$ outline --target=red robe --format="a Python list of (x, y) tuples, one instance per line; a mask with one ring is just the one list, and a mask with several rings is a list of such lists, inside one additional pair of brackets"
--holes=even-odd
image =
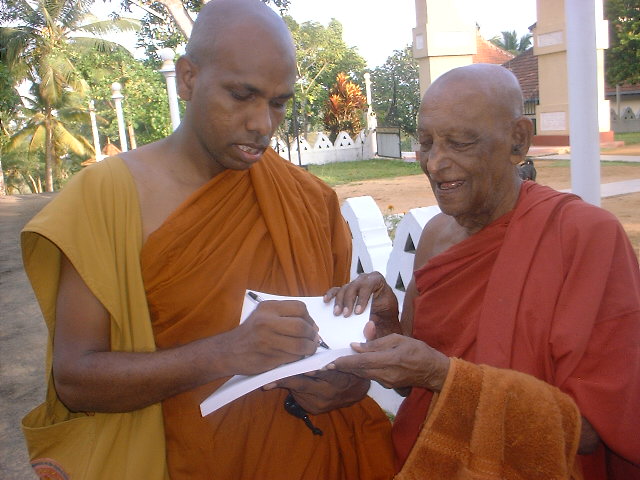
[[(574, 398), (582, 414), (594, 426), (606, 447), (582, 459), (586, 479), (633, 478), (634, 473), (607, 476), (607, 468), (633, 467), (617, 455), (631, 462), (640, 463), (640, 435), (636, 432), (640, 422), (640, 275), (637, 259), (622, 227), (614, 216), (579, 199), (530, 182), (525, 182), (515, 209), (474, 235), (431, 260), (415, 274), (417, 293), (412, 335), (448, 355), (477, 363), (517, 370), (534, 376), (556, 386)], [(415, 387), (399, 410), (393, 429), (395, 448), (401, 463), (405, 460), (425, 419), (431, 398), (430, 392)]]

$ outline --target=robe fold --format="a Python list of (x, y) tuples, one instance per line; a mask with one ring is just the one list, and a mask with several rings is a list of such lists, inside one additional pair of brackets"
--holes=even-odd
[(577, 470), (576, 457), (580, 434), (580, 414), (574, 401), (566, 394), (544, 382), (529, 375), (513, 370), (478, 365), (452, 357), (448, 376), (408, 458), (396, 480), (436, 479), (459, 480), (577, 480), (582, 478)]
[[(627, 467), (640, 463), (640, 436), (636, 434), (640, 419), (640, 275), (637, 259), (621, 225), (610, 213), (581, 201), (578, 197), (558, 192), (531, 182), (524, 182), (516, 208), (474, 235), (435, 257), (415, 273), (418, 294), (414, 306), (413, 336), (448, 355), (473, 362), (527, 373), (557, 387), (574, 399), (582, 415), (594, 426), (605, 446), (591, 455), (580, 457), (586, 479), (624, 478), (611, 473), (622, 456)], [(394, 426), (394, 442), (400, 463), (404, 462), (416, 440), (427, 415), (431, 399), (430, 391), (414, 388), (399, 410)]]
[(48, 387), (46, 401), (23, 418), (23, 430), (33, 465), (54, 463), (58, 471), (66, 473), (69, 478), (99, 480), (159, 480), (167, 478), (164, 434), (161, 406), (157, 404), (133, 412), (88, 414), (71, 412), (61, 403), (56, 394), (52, 376), (52, 348), (61, 254), (67, 256), (89, 288), (109, 312), (111, 325), (111, 348), (115, 351), (155, 351), (155, 346), (140, 268), (140, 251), (142, 244), (142, 227), (136, 187), (128, 169), (120, 158), (113, 157), (81, 171), (24, 228), (21, 238), (24, 265), (48, 328), (47, 364), (46, 368)]
[[(191, 195), (147, 240), (141, 254), (142, 271), (157, 348), (167, 348), (231, 330), (238, 325), (244, 293), (247, 288), (281, 295), (316, 296), (324, 294), (327, 289), (348, 282), (351, 239), (334, 192), (317, 179), (268, 150), (257, 164), (247, 171), (224, 171)], [(287, 391), (280, 389), (269, 391), (257, 390), (202, 418), (198, 405), (224, 382), (225, 378), (165, 400), (163, 404), (169, 468), (172, 479), (384, 479), (394, 475), (389, 421), (379, 407), (368, 397), (355, 405), (312, 417), (312, 422), (325, 433), (315, 437), (302, 421), (286, 412), (283, 406)]]

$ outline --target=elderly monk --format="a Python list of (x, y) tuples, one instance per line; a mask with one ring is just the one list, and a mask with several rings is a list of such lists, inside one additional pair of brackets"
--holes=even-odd
[(394, 443), (401, 471), (397, 478), (484, 478), (549, 479), (553, 478), (636, 479), (640, 460), (640, 279), (638, 262), (621, 225), (611, 214), (578, 198), (519, 178), (516, 166), (522, 162), (531, 142), (532, 124), (522, 113), (522, 95), (516, 78), (503, 67), (479, 64), (452, 70), (435, 81), (425, 93), (419, 113), (420, 160), (442, 212), (425, 225), (416, 253), (413, 278), (408, 287), (399, 327), (395, 297), (380, 274), (364, 275), (342, 289), (329, 291), (326, 300), (336, 297), (336, 314), (360, 311), (373, 291), (373, 324), (368, 324), (368, 343), (353, 345), (360, 354), (337, 359), (329, 368), (353, 373), (408, 392), (393, 425)]
[[(394, 474), (391, 425), (381, 409), (366, 394), (369, 382), (351, 374), (330, 371), (290, 378), (252, 393), (203, 418), (198, 405), (234, 374), (257, 374), (314, 353), (320, 337), (302, 301), (262, 302), (246, 321), (238, 325), (245, 288), (292, 296), (321, 295), (331, 287), (348, 281), (351, 239), (333, 191), (313, 176), (284, 160), (268, 148), (271, 136), (285, 115), (287, 101), (293, 96), (296, 73), (295, 50), (282, 18), (258, 0), (217, 0), (202, 7), (184, 55), (176, 64), (179, 96), (188, 103), (181, 126), (167, 138), (102, 162), (81, 172), (26, 228), (22, 236), (25, 264), (52, 336), (48, 401), (24, 419), (25, 430), (35, 467), (55, 468), (71, 478), (100, 479), (386, 479)], [(323, 433), (320, 437), (283, 407), (289, 393)], [(77, 459), (81, 447), (91, 451), (86, 458)]]

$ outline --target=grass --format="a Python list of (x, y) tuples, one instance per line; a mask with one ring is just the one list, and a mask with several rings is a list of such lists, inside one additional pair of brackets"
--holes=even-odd
[(631, 132), (627, 133), (615, 133), (615, 141), (624, 141), (626, 145), (636, 144), (640, 144), (640, 132)]
[(418, 163), (412, 162), (406, 162), (396, 159), (374, 159), (370, 160), (347, 162), (339, 162), (321, 165), (309, 165), (308, 170), (331, 186), (366, 180), (415, 175), (423, 173)]

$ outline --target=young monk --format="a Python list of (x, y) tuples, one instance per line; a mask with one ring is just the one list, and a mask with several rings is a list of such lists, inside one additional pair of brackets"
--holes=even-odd
[(336, 312), (350, 314), (355, 304), (359, 310), (373, 291), (376, 295), (372, 310), (377, 313), (375, 332), (380, 338), (355, 347), (362, 354), (336, 359), (334, 367), (408, 392), (393, 425), (393, 436), (401, 478), (475, 478), (627, 480), (640, 478), (640, 437), (636, 431), (640, 418), (640, 277), (637, 259), (622, 226), (609, 212), (585, 203), (575, 195), (565, 194), (519, 178), (517, 168), (527, 153), (532, 137), (532, 124), (522, 113), (522, 95), (516, 78), (503, 67), (479, 64), (452, 70), (437, 79), (424, 94), (418, 119), (422, 164), (442, 212), (425, 226), (416, 252), (414, 274), (405, 298), (400, 336), (395, 296), (380, 274), (363, 275), (339, 292), (331, 291), (328, 297), (337, 296)]
[[(348, 373), (324, 372), (282, 380), (273, 389), (256, 391), (203, 418), (198, 405), (233, 374), (257, 374), (313, 353), (319, 342), (318, 331), (301, 302), (262, 302), (245, 322), (238, 325), (245, 288), (285, 295), (317, 295), (348, 280), (351, 240), (334, 192), (315, 177), (283, 160), (268, 147), (272, 135), (284, 116), (287, 101), (293, 96), (296, 75), (295, 52), (289, 32), (280, 17), (258, 0), (216, 0), (202, 7), (184, 55), (176, 64), (179, 96), (188, 103), (180, 128), (167, 138), (103, 162), (82, 172), (26, 227), (23, 236), (25, 263), (52, 336), (50, 392), (39, 417), (25, 419), (26, 430), (55, 438), (61, 427), (69, 429), (61, 443), (71, 435), (108, 451), (106, 464), (87, 463), (84, 471), (65, 472), (74, 478), (149, 479), (384, 479), (393, 476), (390, 424), (379, 407), (366, 394), (369, 382)], [(324, 435), (315, 436), (303, 421), (284, 410), (284, 400), (290, 393)], [(84, 423), (93, 433), (84, 437), (72, 426)], [(53, 460), (63, 471), (66, 467), (63, 452)]]

